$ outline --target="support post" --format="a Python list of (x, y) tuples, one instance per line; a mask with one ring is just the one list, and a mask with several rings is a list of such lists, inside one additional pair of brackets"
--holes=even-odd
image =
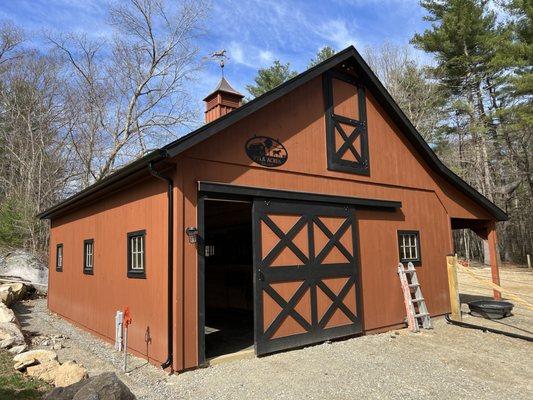
[(451, 255), (446, 257), (448, 277), (451, 311), (451, 317), (453, 320), (462, 321), (460, 306), (460, 302), (458, 288), (457, 269), (456, 265), (457, 261), (457, 258)]
[[(489, 248), (492, 280), (494, 284), (500, 285), (499, 268), (499, 261), (498, 246), (496, 229), (494, 221), (491, 221), (487, 228), (487, 236)], [(501, 300), (501, 294), (498, 290), (493, 290), (494, 300)]]
[(531, 257), (530, 254), (527, 254), (527, 264), (529, 269), (533, 268), (532, 267), (531, 261)]

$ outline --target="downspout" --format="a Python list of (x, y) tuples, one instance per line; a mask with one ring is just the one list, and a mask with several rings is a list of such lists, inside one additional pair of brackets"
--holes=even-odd
[[(173, 354), (173, 230), (173, 190), (174, 184), (172, 179), (166, 176), (164, 176), (154, 169), (154, 162), (152, 161), (148, 163), (148, 168), (151, 175), (166, 182), (167, 182), (168, 220), (167, 222), (168, 230), (167, 236), (168, 240), (167, 246), (168, 250), (168, 266), (167, 289), (168, 294), (167, 301), (167, 322), (168, 320), (167, 335), (168, 340), (167, 349), (167, 358), (165, 362), (160, 365), (164, 369), (171, 367), (172, 370)], [(168, 154), (166, 151), (162, 153), (162, 158), (168, 158)]]
[(476, 329), (480, 330), (484, 332), (489, 332), (503, 335), (514, 338), (525, 340), (533, 343), (533, 337), (529, 336), (526, 336), (510, 332), (499, 330), (492, 328), (487, 327), (454, 320), (450, 316), (450, 314), (445, 314), (445, 318), (448, 323), (458, 326), (471, 329)]

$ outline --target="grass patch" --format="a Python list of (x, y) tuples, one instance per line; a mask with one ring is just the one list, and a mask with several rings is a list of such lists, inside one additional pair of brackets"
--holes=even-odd
[(27, 400), (40, 399), (43, 394), (51, 390), (52, 386), (42, 381), (28, 377), (17, 371), (13, 367), (14, 364), (12, 360), (13, 356), (8, 352), (4, 350), (0, 350), (0, 399)]

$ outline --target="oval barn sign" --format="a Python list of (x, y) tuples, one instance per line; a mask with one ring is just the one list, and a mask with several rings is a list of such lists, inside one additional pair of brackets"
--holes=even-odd
[(282, 165), (287, 161), (288, 155), (287, 151), (283, 145), (277, 140), (270, 137), (262, 136), (255, 136), (248, 140), (245, 145), (245, 151), (249, 158), (260, 165), (268, 167), (278, 167)]

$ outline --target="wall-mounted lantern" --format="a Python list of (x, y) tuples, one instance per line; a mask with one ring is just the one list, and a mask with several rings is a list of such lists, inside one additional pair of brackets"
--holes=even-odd
[(190, 244), (197, 244), (198, 230), (196, 227), (188, 227), (187, 229), (186, 227), (185, 233), (187, 234), (189, 241)]

